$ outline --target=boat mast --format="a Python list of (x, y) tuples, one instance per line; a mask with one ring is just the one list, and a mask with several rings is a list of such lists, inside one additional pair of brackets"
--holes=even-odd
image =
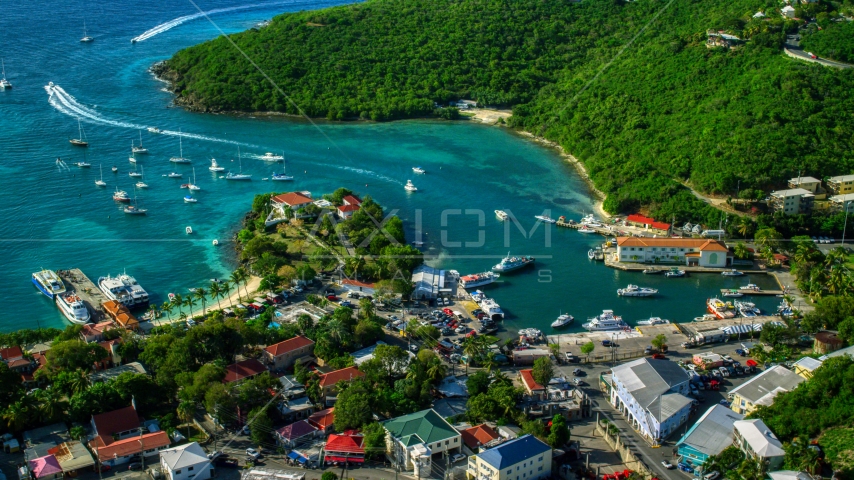
[(242, 164), (240, 148), (238, 145), (238, 149), (239, 167), (239, 173), (242, 174)]
[(179, 127), (179, 149), (180, 155), (178, 156), (183, 159), (182, 140), (181, 130)]
[(143, 145), (142, 139), (141, 130), (139, 131), (140, 143), (140, 147), (144, 146)]

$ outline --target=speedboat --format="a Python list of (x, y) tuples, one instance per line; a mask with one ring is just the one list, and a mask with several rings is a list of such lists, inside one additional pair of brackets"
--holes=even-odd
[(545, 223), (549, 223), (552, 224), (556, 223), (556, 220), (544, 215), (536, 215), (535, 218)]
[(237, 173), (237, 174), (229, 172), (225, 177), (228, 180), (251, 180), (252, 175), (251, 174), (247, 174)]
[(410, 192), (414, 192), (418, 190), (411, 181), (412, 180), (407, 180), (407, 182), (405, 186), (404, 185), (405, 190)]
[(270, 161), (280, 161), (284, 160), (284, 156), (280, 155), (277, 155), (270, 152), (268, 152), (261, 156), (260, 157), (261, 160)]
[(735, 269), (733, 269), (728, 271), (724, 271), (720, 274), (723, 276), (742, 276), (745, 274)]
[(120, 190), (116, 189), (113, 196), (113, 200), (119, 202), (125, 203), (129, 203), (130, 202), (130, 198), (127, 192)]
[(568, 325), (574, 321), (574, 316), (567, 314), (561, 314), (553, 323), (552, 321), (551, 327), (555, 328), (559, 328)]
[(505, 211), (501, 210), (495, 210), (495, 213), (498, 218), (503, 221), (503, 220), (507, 220), (509, 217), (509, 216)]
[(626, 288), (616, 290), (618, 295), (618, 296), (637, 297), (645, 297), (654, 295), (658, 293), (658, 290), (656, 289), (645, 287), (639, 287), (636, 285), (629, 284)]
[(147, 209), (141, 208), (136, 207), (138, 206), (131, 205), (127, 205), (123, 210), (125, 214), (132, 215), (146, 215), (147, 211)]
[(276, 181), (289, 181), (293, 180), (293, 178), (295, 177), (284, 174), (285, 173), (279, 174), (274, 172), (271, 176), (271, 180)]
[(54, 271), (45, 269), (32, 274), (32, 282), (43, 294), (52, 299), (62, 294), (67, 290), (62, 280)]
[(148, 131), (152, 133), (158, 134), (162, 132), (161, 131), (159, 128), (153, 127), (148, 127), (147, 130)]
[(664, 270), (652, 268), (647, 268), (642, 271), (643, 274), (659, 274), (664, 273)]
[(138, 188), (147, 188), (150, 186), (142, 181), (140, 181), (135, 184), (135, 186)]
[(664, 324), (669, 324), (670, 322), (669, 320), (665, 320), (658, 317), (652, 317), (646, 320), (641, 320), (637, 322), (637, 325), (642, 326), (648, 326)]
[(420, 166), (418, 167), (413, 167), (412, 169), (414, 173), (419, 174), (423, 174), (427, 172), (422, 168)]
[(188, 195), (184, 197), (184, 202), (187, 203), (197, 203), (197, 199), (189, 195)]
[(193, 232), (193, 230), (191, 226), (187, 226), (185, 229), (186, 234), (192, 234)]
[(63, 315), (71, 322), (75, 324), (84, 324), (88, 323), (90, 319), (90, 315), (85, 305), (79, 296), (73, 293), (66, 293), (66, 294), (58, 296), (56, 303)]
[(593, 249), (589, 249), (587, 255), (589, 260), (593, 260), (595, 257), (595, 253)]
[(739, 298), (743, 296), (744, 294), (738, 290), (736, 289), (728, 289), (730, 290), (726, 290), (722, 291), (722, 296), (726, 297)]
[(595, 317), (588, 319), (588, 323), (583, 324), (582, 327), (589, 331), (604, 331), (621, 330), (629, 326), (624, 322), (620, 316), (615, 316), (612, 310), (603, 310), (603, 313)]
[(492, 270), (501, 273), (505, 273), (519, 269), (533, 264), (535, 260), (532, 256), (511, 257), (508, 252), (508, 255), (502, 259), (500, 263), (492, 267)]
[(677, 267), (673, 267), (667, 272), (665, 274), (666, 277), (672, 277), (672, 278), (685, 276), (686, 272), (683, 270), (678, 269)]
[(210, 168), (209, 166), (209, 171), (214, 172), (221, 172), (225, 170), (225, 168), (218, 165), (215, 159), (212, 158), (211, 161), (212, 162)]
[(754, 317), (761, 313), (754, 303), (748, 302), (740, 302), (736, 301), (735, 306), (741, 316), (746, 317)]
[(717, 316), (710, 314), (706, 314), (700, 317), (696, 317), (692, 320), (696, 322), (709, 321), (717, 320)]
[(182, 174), (174, 172), (171, 172), (167, 175), (165, 175), (169, 178), (182, 178)]
[(129, 176), (132, 177), (137, 178), (142, 177), (142, 174), (138, 172), (134, 171), (130, 171), (132, 172), (129, 172)]
[(76, 165), (77, 166), (81, 168), (90, 168), (91, 166), (91, 164), (87, 162), (83, 161), (79, 162), (77, 162)]

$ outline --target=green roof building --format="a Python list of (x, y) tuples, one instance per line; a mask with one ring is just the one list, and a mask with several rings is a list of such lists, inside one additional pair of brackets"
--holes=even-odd
[(446, 452), (450, 454), (459, 453), (462, 445), (461, 434), (436, 412), (432, 408), (382, 422), (387, 434), (387, 450), (395, 464), (406, 470), (414, 470), (419, 463), (418, 458), (429, 463), (429, 459), (436, 455)]

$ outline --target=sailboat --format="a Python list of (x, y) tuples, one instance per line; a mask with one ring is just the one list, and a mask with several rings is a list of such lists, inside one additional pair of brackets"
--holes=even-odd
[(183, 157), (182, 138), (180, 134), (180, 128), (179, 131), (179, 149), (180, 154), (179, 157), (171, 157), (169, 162), (183, 164), (188, 164), (192, 162), (188, 159)]
[(102, 165), (99, 165), (100, 173), (100, 179), (95, 181), (95, 184), (100, 187), (105, 187), (107, 184), (103, 180), (103, 174)]
[(142, 177), (142, 175), (141, 173), (134, 170), (129, 172), (129, 176), (133, 178), (137, 178)]
[(80, 42), (87, 43), (91, 42), (95, 39), (89, 36), (88, 37), (85, 21), (84, 22), (84, 35), (80, 40)]
[(135, 154), (139, 153), (140, 154), (146, 154), (148, 153), (148, 149), (144, 147), (143, 148), (141, 131), (140, 129), (139, 134), (140, 138), (140, 142), (139, 146), (133, 146), (133, 142), (132, 145), (132, 153)]
[(79, 138), (69, 140), (71, 144), (75, 146), (88, 147), (88, 141), (84, 140), (84, 135), (82, 129), (82, 125), (79, 118), (78, 120)]
[(286, 173), (286, 166), (284, 158), (283, 159), (283, 173), (279, 174), (273, 172), (271, 178), (274, 181), (289, 181), (293, 180), (294, 176), (288, 176)]
[(132, 153), (130, 157), (128, 158), (129, 162), (135, 164), (137, 163), (137, 159), (135, 158), (135, 154), (134, 150), (133, 141), (132, 142)]
[(188, 184), (187, 188), (191, 191), (197, 191), (202, 189), (196, 185), (196, 181), (195, 170), (193, 166), (193, 179), (192, 183)]
[(6, 79), (5, 72), (5, 66), (2, 60), (0, 60), (0, 70), (2, 70), (2, 76), (0, 76), (0, 90), (10, 89), (12, 88), (12, 84)]
[(136, 191), (135, 193), (132, 205), (127, 205), (123, 210), (125, 214), (132, 215), (146, 215), (148, 209), (140, 208), (139, 209), (136, 197)]
[(76, 165), (81, 168), (90, 168), (91, 166), (91, 164), (86, 161), (86, 158), (84, 153), (84, 160), (79, 162), (76, 162)]
[(238, 174), (234, 174), (230, 172), (224, 177), (228, 180), (251, 180), (251, 174), (242, 174), (242, 161), (239, 146), (238, 151), (239, 165), (240, 169)]
[(134, 185), (138, 188), (148, 188), (148, 186), (144, 181), (144, 169), (145, 168), (141, 167), (141, 180)]

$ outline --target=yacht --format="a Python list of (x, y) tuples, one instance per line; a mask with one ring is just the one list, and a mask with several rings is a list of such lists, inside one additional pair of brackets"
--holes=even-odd
[(88, 147), (88, 141), (85, 140), (84, 135), (82, 129), (82, 124), (78, 118), (78, 124), (79, 138), (69, 140), (70, 143), (75, 146)]
[(129, 203), (130, 202), (130, 198), (127, 192), (122, 190), (118, 190), (116, 186), (116, 190), (113, 195), (113, 200), (119, 202), (125, 203)]
[(195, 170), (193, 167), (193, 182), (187, 185), (187, 188), (191, 191), (198, 191), (202, 189), (195, 184), (196, 181)]
[(492, 270), (500, 273), (505, 273), (520, 269), (529, 265), (533, 265), (535, 260), (533, 257), (529, 256), (511, 257), (508, 251), (508, 255), (502, 259), (500, 263), (492, 267)]
[(589, 249), (587, 255), (589, 260), (593, 260), (595, 257), (595, 253), (593, 249)]
[(549, 223), (552, 224), (556, 223), (556, 220), (544, 215), (536, 215), (535, 218), (545, 223)]
[(294, 177), (293, 176), (289, 176), (284, 173), (279, 174), (274, 172), (273, 172), (271, 176), (271, 180), (276, 181), (292, 181)]
[(235, 174), (230, 172), (224, 177), (228, 180), (241, 180), (239, 181), (251, 180), (252, 174), (242, 174), (242, 159), (239, 148), (238, 146), (239, 168), (239, 173)]
[(144, 147), (143, 148), (142, 140), (141, 129), (139, 132), (140, 140), (140, 144), (137, 146), (133, 146), (133, 142), (132, 145), (132, 154), (146, 154), (148, 153), (148, 149)]
[(726, 297), (737, 298), (744, 296), (744, 294), (737, 289), (730, 289), (722, 291), (722, 296)]
[(192, 195), (188, 195), (184, 197), (184, 202), (187, 203), (197, 203), (197, 199), (191, 196)]
[(561, 314), (553, 323), (552, 321), (551, 327), (556, 328), (560, 328), (570, 324), (574, 321), (574, 316), (567, 314)]
[(83, 161), (79, 162), (77, 162), (76, 165), (77, 166), (81, 168), (90, 168), (91, 166), (91, 164), (87, 162)]
[(742, 276), (745, 274), (735, 269), (733, 269), (728, 271), (724, 271), (720, 274), (723, 276)]
[(577, 229), (578, 232), (587, 234), (590, 233), (597, 233), (597, 231), (591, 227), (587, 225), (583, 225)]
[(646, 320), (641, 320), (637, 322), (637, 325), (642, 326), (649, 326), (665, 324), (669, 324), (670, 322), (669, 320), (665, 320), (658, 317), (652, 317)]
[(677, 267), (674, 267), (665, 273), (665, 276), (670, 278), (681, 277), (685, 276), (686, 272), (683, 270), (678, 269)]
[(740, 288), (740, 290), (747, 290), (759, 292), (762, 289), (757, 285), (752, 283), (747, 285)]
[(643, 274), (659, 274), (664, 273), (664, 270), (660, 269), (651, 268), (647, 268), (642, 271)]
[(95, 181), (95, 184), (100, 187), (105, 187), (107, 183), (103, 181), (103, 174), (102, 165), (99, 165), (100, 173), (100, 179)]
[(225, 170), (225, 168), (218, 165), (215, 159), (211, 158), (211, 166), (209, 167), (209, 171), (214, 172), (221, 172)]
[(414, 173), (419, 174), (423, 174), (427, 172), (422, 168), (419, 166), (417, 167), (413, 167), (412, 169)]
[(52, 299), (62, 294), (67, 290), (62, 280), (54, 271), (45, 269), (32, 274), (32, 282), (42, 293)]
[(618, 296), (637, 297), (645, 297), (652, 296), (658, 293), (658, 290), (656, 289), (645, 287), (639, 287), (639, 286), (630, 284), (625, 288), (617, 290)]
[(284, 156), (282, 155), (277, 155), (270, 152), (266, 152), (263, 156), (260, 156), (260, 159), (266, 161), (272, 161), (276, 162), (284, 160)]
[[(169, 160), (170, 162), (178, 164), (189, 164), (192, 162), (188, 159), (183, 157), (182, 138), (179, 134), (179, 157), (171, 157)], [(179, 132), (180, 134), (180, 129)]]
[(134, 171), (130, 171), (129, 174), (130, 177), (137, 178), (142, 177), (142, 174), (139, 172)]
[(410, 192), (414, 192), (418, 190), (411, 181), (412, 180), (407, 180), (407, 182), (405, 186), (404, 185), (405, 190)]
[(141, 180), (134, 185), (138, 188), (148, 188), (148, 184), (144, 183), (144, 168), (141, 167)]
[(580, 223), (589, 227), (605, 227), (593, 214), (589, 214), (581, 219)]
[(717, 298), (711, 298), (707, 300), (707, 309), (711, 314), (720, 319), (730, 319), (735, 317), (736, 315), (734, 307), (731, 303), (722, 301)]
[(621, 330), (629, 326), (624, 322), (620, 316), (615, 316), (612, 310), (603, 310), (603, 313), (595, 317), (588, 319), (588, 323), (582, 325), (583, 328), (589, 331), (604, 331)]
[(491, 272), (480, 273), (462, 276), (460, 278), (460, 285), (464, 288), (474, 288), (493, 283), (501, 275)]
[(6, 79), (5, 72), (5, 66), (1, 59), (0, 62), (0, 71), (3, 73), (0, 73), (0, 90), (11, 89), (13, 85)]
[(604, 259), (604, 252), (602, 248), (598, 246), (593, 249), (593, 259), (597, 261), (603, 261)]
[(508, 219), (510, 217), (509, 216), (505, 211), (501, 210), (495, 210), (496, 217), (503, 221)]
[(71, 322), (75, 324), (85, 324), (89, 322), (90, 316), (88, 310), (80, 297), (73, 293), (70, 292), (63, 295), (58, 296), (56, 303), (63, 315)]
[(90, 36), (88, 36), (86, 26), (84, 20), (84, 35), (80, 40), (80, 42), (84, 43), (88, 43), (93, 42), (94, 38)]
[(741, 316), (746, 317), (754, 317), (760, 314), (760, 310), (756, 307), (754, 303), (748, 302), (740, 302), (736, 301), (735, 306)]
[(123, 210), (125, 214), (132, 215), (146, 215), (147, 213), (147, 209), (136, 207), (138, 206), (132, 205), (127, 205)]
[(148, 294), (138, 283), (135, 278), (124, 273), (115, 277), (108, 276), (99, 278), (97, 282), (99, 289), (111, 300), (117, 301), (130, 309), (147, 307), (149, 303), (149, 298)]
[(183, 175), (179, 173), (173, 172), (171, 172), (167, 175), (165, 175), (166, 177), (171, 178), (182, 178)]

